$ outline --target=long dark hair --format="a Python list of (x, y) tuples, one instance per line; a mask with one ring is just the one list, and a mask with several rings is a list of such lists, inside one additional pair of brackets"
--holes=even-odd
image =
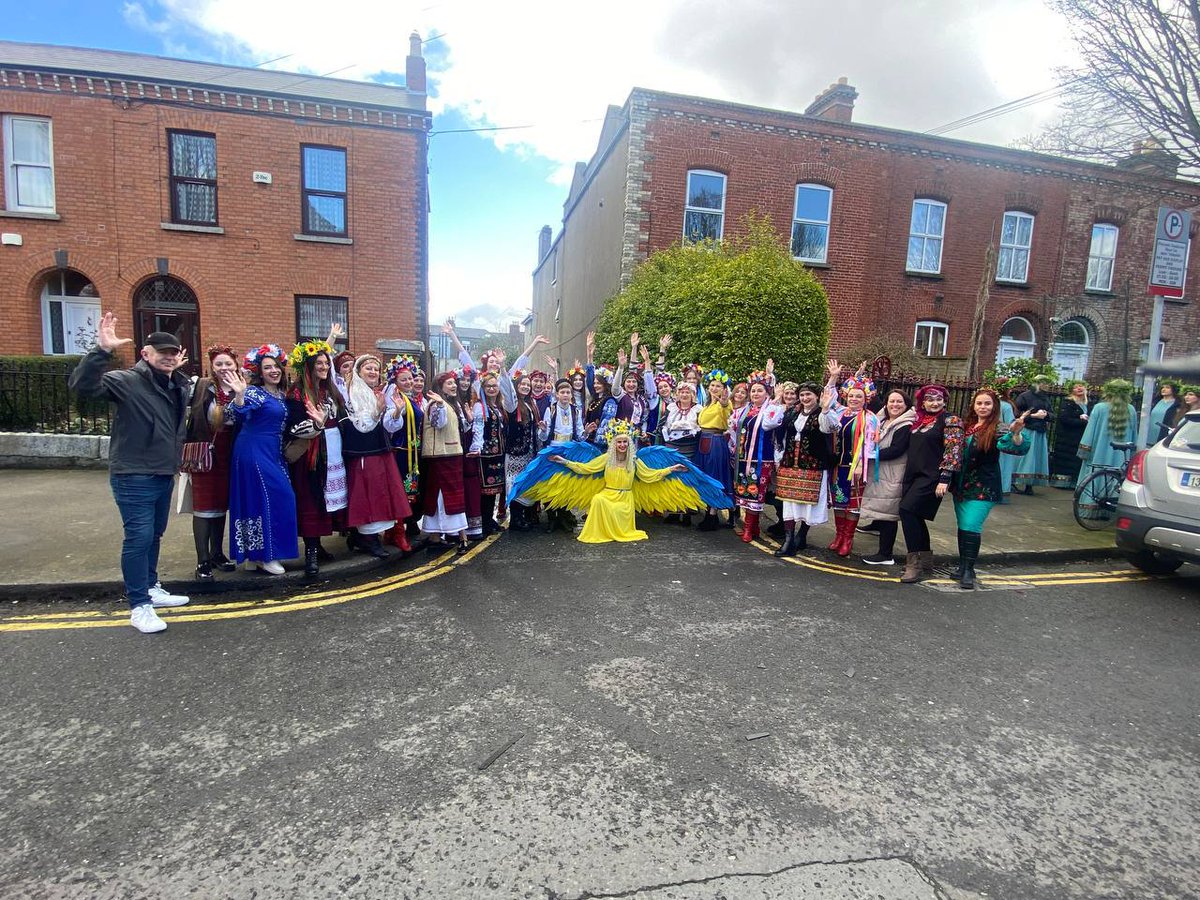
[[(982, 388), (974, 392), (964, 421), (966, 434), (974, 436), (977, 448), (983, 452), (991, 450), (996, 444), (996, 436), (1000, 420), (1000, 399), (997, 393), (989, 388)], [(985, 420), (980, 419), (975, 410), (975, 400), (982, 395), (990, 396), (993, 402), (993, 410), (991, 416)]]
[[(340, 417), (344, 409), (344, 401), (333, 379), (333, 362), (328, 353), (321, 352), (305, 360), (303, 368), (298, 376), (289, 396), (293, 399), (302, 402), (309, 400), (315, 407), (321, 408), (326, 398), (332, 399), (335, 406), (335, 415)], [(322, 355), (329, 363), (330, 371), (325, 379), (318, 381), (315, 376), (315, 364)]]

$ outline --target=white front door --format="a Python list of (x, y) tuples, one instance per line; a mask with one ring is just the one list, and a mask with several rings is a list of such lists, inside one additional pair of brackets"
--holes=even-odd
[(1058, 344), (1054, 347), (1051, 361), (1059, 372), (1061, 380), (1082, 379), (1086, 371), (1089, 359), (1089, 347), (1082, 345), (1066, 345)]
[(63, 300), (63, 319), (64, 341), (67, 354), (84, 354), (96, 344), (96, 336), (100, 315), (100, 308), (98, 304), (76, 302), (69, 300)]
[(998, 345), (996, 363), (1000, 364), (1010, 359), (1033, 359), (1035, 351), (1035, 344), (1007, 339), (1001, 339)]

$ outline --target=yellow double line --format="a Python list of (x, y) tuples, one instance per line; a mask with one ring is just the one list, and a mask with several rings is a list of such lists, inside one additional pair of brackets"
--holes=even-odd
[[(1126, 583), (1153, 580), (1153, 576), (1130, 570), (1114, 570), (1103, 572), (1061, 572), (1002, 577), (980, 576), (979, 581), (982, 586), (997, 587), (1038, 587), (1111, 583)], [(782, 558), (788, 563), (829, 574), (872, 581), (898, 583), (898, 576), (861, 570), (848, 566), (807, 557), (792, 556)], [(772, 553), (780, 545), (761, 538), (752, 543), (756, 548), (765, 553)], [(928, 585), (944, 585), (957, 584), (953, 579), (926, 579), (922, 583)]]
[[(327, 607), (369, 598), (431, 580), (471, 561), (497, 540), (499, 535), (492, 535), (461, 556), (446, 556), (408, 571), (353, 588), (302, 593), (291, 597), (223, 603), (196, 604), (159, 610), (161, 619), (173, 624), (236, 619)], [(128, 625), (128, 610), (114, 612), (88, 611), (32, 614), (6, 617), (0, 621), (0, 633), (115, 627)]]

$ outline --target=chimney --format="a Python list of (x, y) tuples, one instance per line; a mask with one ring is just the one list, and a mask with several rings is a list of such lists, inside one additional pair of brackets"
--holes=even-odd
[(552, 239), (552, 231), (550, 225), (544, 225), (541, 229), (538, 236), (538, 263), (540, 264), (546, 257), (550, 250)]
[(832, 121), (851, 123), (854, 106), (858, 93), (854, 87), (848, 84), (848, 79), (843, 76), (816, 97), (813, 103), (805, 110), (805, 114)]
[(1174, 179), (1178, 177), (1178, 170), (1181, 163), (1179, 158), (1162, 147), (1161, 143), (1151, 137), (1135, 144), (1130, 155), (1117, 161), (1116, 166), (1121, 169), (1140, 174)]
[(406, 86), (409, 91), (423, 94), (427, 92), (426, 65), (422, 55), (422, 40), (418, 32), (414, 31), (409, 35), (410, 47), (409, 54), (406, 59)]

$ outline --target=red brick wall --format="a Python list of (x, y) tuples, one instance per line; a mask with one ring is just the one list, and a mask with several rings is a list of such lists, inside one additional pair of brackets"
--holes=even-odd
[[(417, 308), (425, 296), (423, 259), (426, 240), (421, 210), (425, 172), (423, 134), (398, 129), (303, 123), (284, 118), (148, 103), (125, 109), (108, 99), (0, 91), (0, 112), (52, 117), (58, 222), (0, 216), (0, 231), (22, 235), (23, 247), (0, 246), (0, 311), (8, 325), (6, 353), (42, 353), (41, 292), (44, 274), (55, 267), (54, 250), (68, 250), (68, 264), (96, 283), (104, 309), (118, 312), (124, 333), (132, 336), (132, 296), (139, 282), (157, 273), (157, 258), (169, 259), (169, 274), (186, 281), (198, 296), (203, 345), (221, 341), (240, 349), (269, 340), (289, 348), (296, 339), (295, 294), (348, 296), (351, 348), (367, 352), (382, 338), (425, 339)], [(213, 132), (217, 137), (219, 234), (164, 231), (159, 224), (170, 221), (166, 132), (168, 128)], [(301, 231), (300, 145), (306, 142), (347, 148), (347, 229), (353, 245), (300, 242), (292, 237)], [(253, 171), (271, 172), (272, 185), (252, 184)]]
[[(819, 182), (834, 188), (827, 268), (813, 268), (829, 292), (834, 324), (833, 352), (869, 334), (883, 333), (909, 342), (917, 320), (938, 320), (950, 324), (949, 356), (966, 356), (987, 245), (994, 232), (997, 245), (1004, 211), (1018, 209), (1036, 214), (1028, 281), (1021, 287), (992, 282), (981, 358), (986, 366), (994, 360), (1001, 323), (1011, 315), (1024, 314), (1033, 321), (1043, 344), (1049, 335), (1043, 318), (1083, 316), (1095, 325), (1092, 377), (1119, 371), (1126, 333), (1125, 284), (1130, 285), (1129, 330), (1132, 355), (1148, 335), (1151, 306), (1145, 291), (1158, 205), (1187, 206), (1200, 203), (1200, 187), (1157, 179), (1144, 179), (1111, 169), (1099, 180), (1096, 168), (1062, 162), (1057, 171), (1031, 161), (1046, 159), (1004, 150), (959, 144), (953, 155), (917, 135), (896, 134), (911, 144), (902, 150), (868, 140), (853, 126), (807, 122), (768, 111), (707, 107), (684, 98), (652, 96), (657, 113), (646, 128), (648, 238), (640, 249), (646, 253), (681, 240), (687, 170), (696, 167), (726, 173), (725, 236), (736, 235), (747, 212), (766, 213), (789, 240), (796, 183)], [(933, 278), (904, 274), (912, 201), (921, 195), (948, 202), (941, 275)], [(1091, 225), (1116, 218), (1121, 227), (1112, 297), (1084, 293)], [(1164, 331), (1170, 357), (1200, 349), (1200, 307), (1169, 307)], [(1188, 292), (1197, 293), (1200, 260), (1191, 259)]]

